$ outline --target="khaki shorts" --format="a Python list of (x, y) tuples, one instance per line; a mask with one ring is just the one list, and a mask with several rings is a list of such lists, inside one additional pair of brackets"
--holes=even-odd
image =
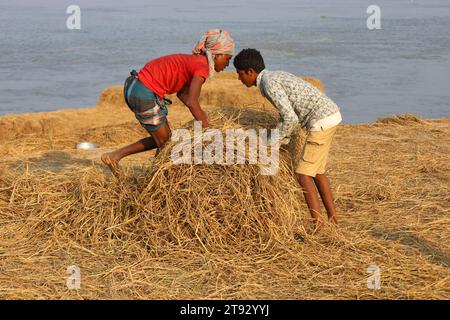
[(332, 139), (336, 131), (337, 125), (328, 129), (320, 131), (310, 131), (306, 139), (306, 142), (303, 148), (301, 158), (299, 163), (296, 168), (295, 172), (297, 173), (306, 175), (314, 177), (318, 174), (324, 174)]

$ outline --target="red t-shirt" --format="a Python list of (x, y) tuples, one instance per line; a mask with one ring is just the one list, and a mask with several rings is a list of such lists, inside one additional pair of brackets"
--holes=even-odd
[(193, 76), (199, 76), (207, 79), (209, 75), (209, 67), (207, 57), (203, 55), (185, 54), (174, 54), (172, 55), (164, 56), (148, 62), (140, 71), (138, 75), (139, 80), (147, 87), (153, 91), (157, 95), (162, 98), (166, 94), (171, 94), (179, 92), (185, 85), (191, 82)]

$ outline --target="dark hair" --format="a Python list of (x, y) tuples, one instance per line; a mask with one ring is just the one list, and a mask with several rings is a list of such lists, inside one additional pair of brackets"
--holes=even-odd
[(258, 73), (265, 69), (265, 66), (263, 58), (261, 54), (257, 49), (244, 49), (236, 55), (233, 62), (234, 66), (237, 70), (242, 70), (247, 71), (251, 68)]

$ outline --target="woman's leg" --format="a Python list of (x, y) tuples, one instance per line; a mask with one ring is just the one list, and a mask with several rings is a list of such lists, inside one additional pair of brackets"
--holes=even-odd
[(157, 130), (150, 133), (155, 142), (158, 149), (161, 149), (170, 138), (171, 136), (171, 131), (168, 122), (166, 122), (159, 128)]
[(118, 164), (121, 159), (127, 156), (138, 153), (150, 150), (157, 148), (159, 149), (163, 147), (165, 143), (169, 140), (171, 133), (170, 127), (167, 122), (155, 131), (150, 133), (151, 136), (142, 139), (134, 143), (109, 153), (106, 153), (101, 156), (101, 160), (110, 167), (111, 171), (116, 172), (119, 168)]

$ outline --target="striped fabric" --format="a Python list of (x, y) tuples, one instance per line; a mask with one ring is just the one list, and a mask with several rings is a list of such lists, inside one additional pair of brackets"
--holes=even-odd
[(131, 75), (125, 82), (124, 87), (124, 96), (127, 104), (134, 114), (136, 118), (145, 129), (150, 133), (154, 132), (167, 122), (167, 118), (168, 111), (165, 105), (166, 101), (156, 96), (154, 92), (153, 92), (142, 84), (135, 75)]
[(213, 76), (215, 71), (214, 68), (214, 56), (218, 54), (223, 54), (234, 55), (235, 51), (235, 46), (234, 41), (228, 32), (220, 29), (210, 29), (205, 33), (200, 40), (195, 46), (192, 53), (199, 55), (200, 54), (204, 54), (207, 56), (209, 65), (209, 79)]

